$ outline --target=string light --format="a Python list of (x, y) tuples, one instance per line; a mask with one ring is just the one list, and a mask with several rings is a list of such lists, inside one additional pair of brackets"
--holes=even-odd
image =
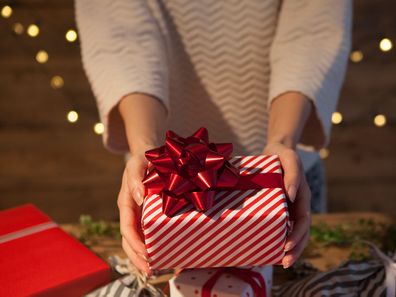
[(8, 18), (12, 15), (13, 11), (11, 7), (7, 5), (5, 6), (1, 9), (1, 13), (2, 17), (7, 18)]
[(380, 50), (384, 52), (390, 51), (392, 49), (393, 45), (391, 40), (387, 38), (385, 38), (381, 40), (379, 44)]
[(27, 33), (30, 37), (34, 37), (38, 36), (40, 32), (40, 28), (35, 24), (30, 24), (32, 25), (29, 25), (27, 29)]
[(382, 127), (386, 125), (387, 120), (385, 115), (381, 114), (377, 114), (374, 118), (373, 121), (375, 125), (375, 126), (380, 127)]
[(51, 80), (50, 84), (53, 89), (59, 89), (63, 87), (64, 85), (64, 81), (62, 77), (58, 75), (51, 77)]
[(104, 125), (101, 123), (97, 123), (93, 126), (95, 127), (93, 128), (95, 133), (99, 135), (103, 134), (104, 130)]
[(350, 56), (350, 60), (355, 63), (357, 63), (361, 61), (362, 61), (363, 57), (363, 53), (362, 52), (357, 50), (358, 51), (355, 51), (351, 52)]
[(73, 110), (71, 112), (70, 110), (67, 114), (67, 119), (70, 123), (74, 123), (77, 122), (79, 116), (77, 112)]
[(343, 118), (342, 114), (339, 112), (334, 112), (332, 115), (332, 123), (335, 124), (340, 124), (342, 122)]
[(321, 150), (320, 148), (319, 154), (322, 159), (324, 159), (328, 158), (330, 152), (329, 151), (327, 148), (322, 148)]
[(68, 42), (72, 42), (76, 41), (77, 37), (77, 32), (74, 30), (71, 29), (66, 32), (65, 37)]
[(12, 29), (15, 34), (20, 35), (24, 32), (24, 26), (22, 24), (18, 22), (19, 23), (16, 23), (14, 24)]
[(41, 50), (37, 52), (36, 57), (36, 61), (42, 64), (47, 62), (49, 57), (47, 52), (43, 50)]

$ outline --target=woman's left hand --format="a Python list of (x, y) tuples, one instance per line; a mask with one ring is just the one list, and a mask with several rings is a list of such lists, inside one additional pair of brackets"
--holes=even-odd
[(279, 156), (284, 173), (284, 183), (288, 198), (290, 201), (290, 217), (293, 222), (293, 229), (286, 242), (285, 247), (285, 251), (286, 253), (282, 261), (283, 267), (288, 268), (296, 261), (303, 251), (308, 242), (310, 229), (311, 219), (310, 205), (311, 197), (311, 193), (305, 177), (304, 171), (299, 157), (295, 151), (281, 143), (274, 142), (267, 145), (263, 153), (267, 155), (277, 155)]

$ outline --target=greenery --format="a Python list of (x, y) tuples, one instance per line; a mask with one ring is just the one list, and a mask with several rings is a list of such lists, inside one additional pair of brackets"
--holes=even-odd
[(121, 239), (119, 224), (114, 222), (107, 222), (102, 220), (98, 221), (94, 221), (90, 215), (81, 215), (79, 220), (81, 232), (79, 238), (81, 242), (85, 243), (88, 241), (95, 241), (97, 237), (101, 236), (105, 236), (110, 237), (117, 239)]
[(357, 260), (365, 259), (369, 257), (368, 251), (364, 242), (365, 241), (371, 242), (378, 246), (383, 251), (392, 253), (396, 251), (396, 226), (377, 222), (370, 219), (361, 219), (354, 224), (339, 224), (332, 227), (324, 223), (311, 226), (311, 249), (317, 246), (330, 246), (349, 247), (351, 250), (350, 259)]
[[(335, 246), (351, 248), (350, 259), (357, 260), (365, 259), (369, 257), (368, 250), (363, 241), (368, 241), (373, 243), (379, 247), (383, 251), (392, 253), (396, 251), (396, 226), (377, 222), (370, 219), (361, 219), (353, 224), (339, 224), (334, 226), (330, 226), (324, 222), (311, 226), (311, 237), (307, 252), (314, 251), (318, 247)], [(81, 232), (79, 238), (83, 243), (94, 242), (101, 236), (112, 237), (110, 238), (121, 239), (119, 224), (114, 222), (107, 222), (102, 220), (98, 221), (93, 220), (90, 215), (80, 215), (80, 226)]]

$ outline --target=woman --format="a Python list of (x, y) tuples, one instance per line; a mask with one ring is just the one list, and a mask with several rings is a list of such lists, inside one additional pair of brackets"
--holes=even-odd
[(279, 154), (284, 170), (284, 185), (291, 203), (291, 215), (296, 224), (285, 245), (284, 267), (291, 266), (301, 253), (309, 238), (310, 212), (310, 181), (313, 194), (312, 211), (325, 211), (325, 205), (320, 160), (316, 151), (327, 144), (331, 123), (331, 114), (335, 109), (346, 66), (350, 43), (351, 1), (301, 0), (223, 0), (219, 1), (205, 0), (194, 1), (182, 0), (104, 0), (100, 1), (76, 0), (76, 12), (81, 41), (83, 63), (97, 100), (102, 121), (105, 125), (104, 144), (112, 151), (130, 154), (123, 176), (118, 201), (123, 247), (128, 256), (137, 267), (148, 274), (147, 253), (139, 231), (140, 207), (143, 201), (143, 186), (141, 182), (147, 165), (143, 152), (160, 144), (165, 130), (169, 128), (184, 136), (189, 135), (200, 126), (208, 127), (212, 142), (234, 142), (234, 154)]

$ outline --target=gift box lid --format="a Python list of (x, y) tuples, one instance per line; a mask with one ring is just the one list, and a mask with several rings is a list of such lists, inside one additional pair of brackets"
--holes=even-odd
[(1, 294), (8, 296), (80, 296), (105, 283), (110, 281), (110, 269), (108, 265), (78, 241), (62, 230), (43, 213), (32, 204), (28, 204), (16, 208), (0, 211), (0, 270), (2, 275), (0, 281)]

